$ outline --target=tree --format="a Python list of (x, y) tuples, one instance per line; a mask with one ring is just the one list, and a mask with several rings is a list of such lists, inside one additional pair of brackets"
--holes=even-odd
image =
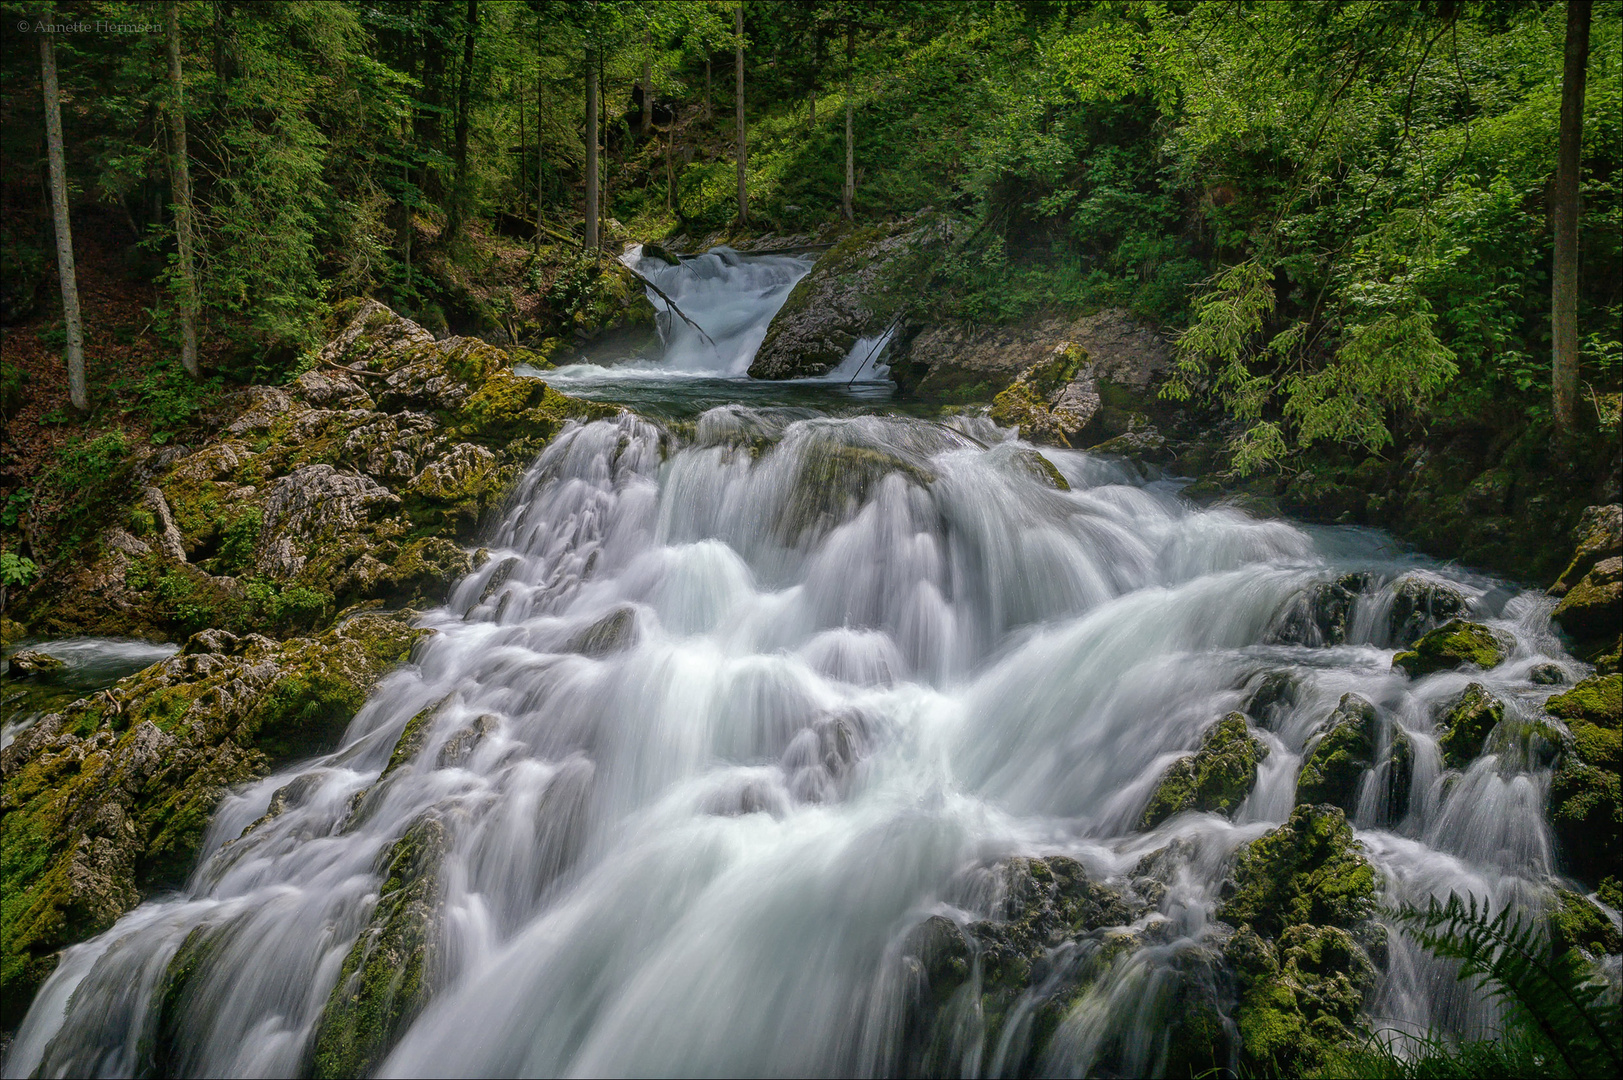
[(174, 216), (178, 255), (177, 273), (179, 277), (181, 295), (182, 365), (194, 377), (200, 374), (197, 352), (199, 297), (194, 265), (195, 215), (191, 188), (179, 27), (179, 3), (175, 0), (165, 2), (166, 42), (169, 75), (168, 122), (171, 141), (170, 172), (174, 203)]
[(846, 27), (846, 54), (844, 128), (845, 166), (844, 179), (842, 187), (841, 215), (847, 222), (854, 219), (853, 205), (854, 193), (853, 93), (852, 72), (854, 67), (856, 23), (850, 20)]
[(589, 43), (586, 50), (585, 61), (586, 88), (585, 93), (585, 222), (584, 247), (591, 251), (599, 246), (598, 222), (599, 197), (598, 56), (595, 44)]
[(748, 205), (746, 181), (747, 175), (747, 142), (745, 116), (744, 66), (744, 5), (740, 1), (735, 10), (735, 58), (736, 92), (737, 175), (738, 222), (742, 226), (748, 223)]
[(1583, 113), (1591, 15), (1591, 0), (1568, 0), (1566, 11), (1565, 59), (1562, 91), (1557, 174), (1553, 201), (1554, 245), (1552, 284), (1552, 373), (1554, 414), (1558, 431), (1569, 434), (1575, 426), (1579, 368), (1579, 339), (1577, 315), (1579, 276), (1579, 198)]
[(39, 35), (51, 198), (66, 337), (66, 358), (71, 403), (77, 410), (87, 411), (89, 407), (83, 353), (83, 331), (77, 290), (76, 271), (70, 224), (59, 93), (53, 36), (50, 30), (52, 11), (48, 6), (42, 9), (40, 18), (44, 31)]
[(455, 179), (445, 226), (440, 237), (442, 243), (457, 237), (461, 229), (469, 198), (468, 185), (468, 150), (470, 101), (476, 39), (479, 21), (478, 0), (468, 0), (464, 30), (462, 66), (459, 78), (454, 144)]

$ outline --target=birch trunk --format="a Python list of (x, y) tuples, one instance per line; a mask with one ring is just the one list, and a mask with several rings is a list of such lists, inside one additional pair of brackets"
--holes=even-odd
[[(89, 405), (83, 354), (83, 330), (77, 290), (76, 271), (69, 216), (59, 92), (52, 34), (47, 32), (39, 34), (51, 197), (66, 334), (66, 358), (70, 396), (73, 407), (80, 411), (88, 411)], [(50, 9), (42, 11), (41, 22), (49, 26), (52, 21)]]

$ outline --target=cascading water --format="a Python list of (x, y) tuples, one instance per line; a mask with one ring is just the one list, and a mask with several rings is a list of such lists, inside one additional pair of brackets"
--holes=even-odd
[[(916, 1067), (900, 1059), (908, 991), (898, 946), (926, 917), (981, 918), (992, 908), (984, 870), (1011, 855), (1068, 854), (1097, 881), (1123, 881), (1144, 856), (1164, 849), (1180, 868), (1152, 914), (1161, 942), (1110, 958), (1051, 1038), (1042, 1071), (1086, 1075), (1109, 1043), (1127, 1074), (1164, 1061), (1153, 990), (1184, 944), (1205, 938), (1235, 850), (1289, 817), (1302, 755), (1318, 724), (1351, 691), (1377, 705), (1382, 744), (1403, 733), (1413, 745), (1413, 799), (1395, 821), (1371, 770), (1353, 820), (1391, 901), (1415, 901), (1457, 890), (1536, 910), (1553, 869), (1542, 808), (1548, 770), (1511, 747), (1446, 773), (1431, 720), (1435, 705), (1477, 680), (1505, 699), (1507, 732), (1551, 691), (1528, 680), (1538, 661), (1581, 675), (1547, 629), (1548, 601), (1398, 554), (1374, 533), (1256, 521), (1232, 509), (1197, 510), (1129, 466), (1074, 452), (1043, 451), (1070, 486), (1062, 491), (1027, 447), (982, 421), (932, 422), (730, 405), (668, 430), (631, 414), (565, 430), (527, 473), (483, 563), (424, 624), (439, 632), (375, 690), (335, 752), (272, 776), (223, 802), (187, 893), (144, 903), (105, 934), (68, 951), (27, 1015), (6, 1075), (136, 1075), (161, 1065), (175, 1075), (289, 1076), (309, 1072), (329, 998), (408, 838), (434, 835), (424, 1007), (377, 1066), (382, 1075), (888, 1074)], [(1271, 750), (1235, 819), (1185, 812), (1143, 832), (1137, 820), (1165, 766), (1280, 671), (1297, 687), (1255, 731)], [(1485, 622), (1515, 640), (1512, 658), (1490, 672), (1411, 679), (1392, 671), (1388, 612), (1399, 577), (1446, 577)], [(1494, 1013), (1395, 933), (1373, 1016), (1411, 1026), (1483, 1032)], [(734, 294), (732, 331), (708, 325), (733, 373), (798, 272), (786, 259), (702, 277), (677, 302)], [(1369, 575), (1340, 646), (1293, 645), (1282, 631), (1314, 587), (1353, 571)], [(998, 1046), (964, 1038), (963, 1072), (994, 1074), (1019, 1057), (1014, 1024)], [(676, 329), (671, 350), (692, 359), (703, 347)], [(164, 980), (189, 955), (184, 994)]]

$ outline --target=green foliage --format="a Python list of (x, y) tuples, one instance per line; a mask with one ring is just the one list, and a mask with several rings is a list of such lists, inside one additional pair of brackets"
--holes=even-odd
[[(1426, 909), (1403, 908), (1389, 914), (1433, 954), (1459, 962), (1458, 978), (1481, 987), (1512, 1007), (1512, 1024), (1528, 1033), (1511, 1045), (1511, 1053), (1519, 1052), (1530, 1037), (1543, 1043), (1563, 1065), (1565, 1074), (1575, 1077), (1616, 1075), (1623, 1066), (1623, 1024), (1608, 986), (1576, 949), (1553, 950), (1538, 921), (1526, 920), (1506, 908), (1494, 915), (1473, 896), (1467, 901), (1453, 893), (1444, 905), (1433, 899)], [(1547, 1067), (1526, 1075), (1561, 1075)]]
[(16, 555), (13, 551), (0, 552), (0, 586), (16, 586), (25, 587), (33, 582), (39, 575), (39, 567), (29, 558)]

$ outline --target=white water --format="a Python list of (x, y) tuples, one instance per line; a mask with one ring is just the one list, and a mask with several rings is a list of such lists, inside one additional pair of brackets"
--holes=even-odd
[[(1077, 1005), (1054, 1039), (1046, 1069), (1084, 1075), (1111, 1031), (1127, 1039), (1127, 1064), (1153, 1069), (1164, 1035), (1153, 989), (1179, 943), (1205, 935), (1233, 849), (1288, 817), (1303, 747), (1344, 692), (1364, 694), (1418, 745), (1415, 796), (1404, 820), (1387, 822), (1371, 797), (1356, 824), (1395, 901), (1463, 891), (1535, 908), (1552, 873), (1542, 770), (1491, 754), (1454, 777), (1441, 773), (1430, 710), (1475, 678), (1507, 699), (1512, 720), (1551, 692), (1527, 681), (1528, 668), (1547, 657), (1580, 676), (1547, 630), (1548, 601), (1438, 567), (1517, 648), (1494, 672), (1410, 680), (1391, 671), (1379, 590), (1354, 612), (1356, 644), (1324, 649), (1270, 644), (1271, 630), (1303, 590), (1353, 569), (1390, 581), (1421, 566), (1359, 529), (1312, 530), (1189, 505), (1124, 464), (1047, 450), (1074, 490), (1055, 491), (1029, 466), (1028, 449), (982, 422), (937, 423), (879, 416), (833, 419), (732, 405), (704, 412), (686, 441), (631, 415), (566, 430), (528, 473), (482, 567), (423, 623), (440, 632), (376, 689), (334, 753), (267, 778), (223, 802), (187, 894), (145, 903), (100, 937), (68, 951), (20, 1030), (5, 1075), (135, 1075), (152, 1036), (162, 972), (196, 927), (222, 929), (182, 1025), (182, 1074), (280, 1076), (306, 1071), (317, 1021), (350, 945), (368, 922), (390, 846), (426, 813), (450, 829), (431, 1001), (381, 1067), (383, 1075), (801, 1075), (894, 1073), (905, 994), (898, 944), (926, 916), (985, 917), (984, 868), (1012, 854), (1070, 854), (1096, 878), (1122, 884), (1140, 858), (1181, 837), (1184, 868), (1159, 906), (1172, 944), (1128, 953)], [(1163, 768), (1272, 671), (1298, 675), (1299, 698), (1263, 732), (1273, 751), (1237, 820), (1182, 814), (1147, 835), (1131, 828)], [(1481, 1032), (1493, 1015), (1398, 936), (1373, 1014), (1379, 1022)], [(427, 739), (408, 767), (377, 783), (408, 719), (442, 698)], [(585, 632), (617, 612), (629, 612), (635, 640), (583, 652)], [(483, 717), (488, 732), (460, 764), (439, 765), (445, 743)], [(280, 788), (303, 778), (301, 802), (244, 835)], [(757, 323), (742, 300), (732, 341), (745, 342)], [(971, 1071), (995, 1071), (1008, 1048), (986, 1047)]]

